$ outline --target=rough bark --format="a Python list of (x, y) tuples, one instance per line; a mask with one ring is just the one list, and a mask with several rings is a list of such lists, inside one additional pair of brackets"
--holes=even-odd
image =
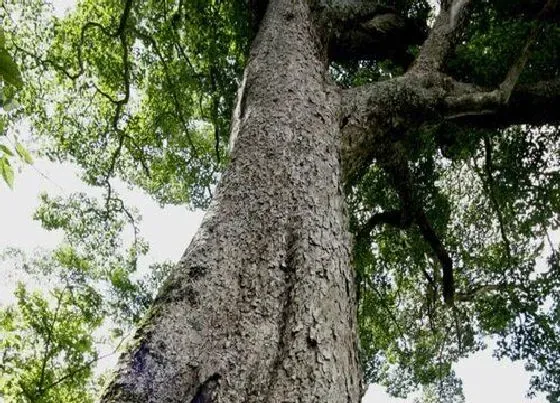
[(416, 75), (430, 75), (440, 70), (459, 37), (463, 26), (467, 23), (471, 0), (450, 0), (448, 1), (442, 1), (442, 9), (438, 16), (430, 33), (423, 45), (420, 53), (414, 63), (414, 65), (409, 73)]
[(361, 394), (357, 346), (354, 275), (350, 266), (350, 238), (342, 191), (339, 157), (340, 135), (337, 120), (339, 96), (325, 78), (326, 65), (306, 1), (274, 0), (270, 4), (252, 48), (240, 113), (239, 133), (228, 169), (199, 231), (159, 295), (150, 316), (137, 333), (135, 346), (123, 357), (116, 377), (102, 398), (106, 402), (358, 402)]

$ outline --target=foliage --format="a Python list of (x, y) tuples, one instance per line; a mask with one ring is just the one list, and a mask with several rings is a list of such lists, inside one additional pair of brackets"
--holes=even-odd
[[(484, 347), (487, 335), (498, 339), (497, 357), (526, 360), (528, 370), (534, 373), (529, 394), (539, 391), (546, 392), (550, 401), (558, 401), (559, 380), (558, 273), (555, 233), (558, 228), (559, 210), (558, 127), (512, 127), (506, 130), (468, 130), (443, 123), (434, 127), (426, 126), (411, 132), (401, 141), (406, 152), (415, 185), (414, 191), (431, 223), (452, 258), (459, 294), (454, 309), (445, 308), (436, 287), (441, 276), (440, 263), (418, 230), (378, 226), (369, 237), (358, 239), (354, 253), (359, 285), (359, 322), (366, 374), (369, 380), (382, 383), (396, 396), (403, 396), (425, 384), (432, 395), (444, 378), (448, 385), (437, 391), (437, 401), (454, 401), (461, 396), (460, 384), (453, 380), (452, 363)], [(447, 65), (448, 72), (458, 79), (491, 88), (503, 79), (534, 23), (529, 17), (540, 10), (528, 9), (527, 2), (494, 2), (478, 1), (475, 5), (468, 28)], [(395, 185), (383, 170), (374, 165), (355, 187), (350, 197), (353, 230), (357, 233), (375, 213), (400, 209)], [(550, 23), (543, 26), (539, 41), (521, 78), (524, 83), (559, 78), (558, 24)], [(355, 86), (401, 74), (403, 70), (387, 61), (362, 61), (355, 65), (333, 67), (333, 76), (342, 86)], [(549, 253), (546, 263), (540, 256)]]
[[(518, 55), (518, 51), (524, 45), (528, 32), (535, 23), (530, 17), (538, 12), (535, 8), (543, 7), (539, 2), (517, 1), (512, 2), (504, 1), (493, 2), (491, 7), (487, 1), (477, 1), (472, 14), (472, 20), (463, 35), (463, 41), (456, 49), (455, 54), (448, 64), (449, 71), (457, 78), (484, 86), (496, 86), (505, 76), (509, 67)], [(528, 82), (555, 78), (558, 74), (558, 55), (560, 51), (560, 26), (556, 23), (548, 23), (543, 26), (539, 36), (538, 51), (534, 52), (521, 77), (521, 82)]]
[[(0, 344), (3, 353), (0, 359), (0, 394), (6, 401), (61, 402), (94, 402), (99, 385), (95, 380), (97, 362), (117, 352), (116, 347), (121, 344), (145, 312), (170, 265), (166, 263), (151, 266), (142, 270), (151, 274), (138, 275), (139, 260), (147, 251), (147, 246), (137, 234), (138, 218), (135, 213), (125, 209), (119, 198), (106, 199), (103, 204), (81, 193), (71, 195), (66, 199), (41, 195), (41, 205), (34, 214), (45, 229), (62, 231), (65, 235), (62, 244), (51, 252), (38, 252), (30, 259), (23, 251), (11, 249), (4, 253), (5, 262), (13, 264), (16, 270), (26, 273), (29, 286), (19, 283), (16, 289), (14, 303), (0, 309)], [(134, 236), (130, 245), (123, 244), (123, 232), (131, 229)], [(109, 353), (101, 354), (100, 351), (108, 349)], [(41, 289), (30, 290), (34, 286)]]
[(91, 333), (101, 322), (102, 316), (96, 313), (99, 296), (89, 290), (81, 290), (67, 286), (54, 288), (48, 297), (38, 292), (30, 293), (21, 282), (16, 290), (17, 305), (3, 309), (0, 313), (0, 321), (2, 332), (0, 343), (4, 352), (1, 362), (2, 374), (0, 388), (5, 401), (31, 401), (50, 402), (93, 401), (88, 391), (91, 387), (92, 367), (84, 364), (97, 359)]
[(148, 1), (133, 5), (130, 0), (124, 5), (117, 0), (95, 1), (82, 1), (77, 12), (63, 19), (46, 17), (50, 9), (40, 0), (35, 0), (24, 4), (3, 2), (8, 47), (21, 61), (26, 82), (38, 84), (25, 87), (18, 99), (31, 122), (33, 133), (45, 143), (42, 152), (50, 158), (69, 159), (83, 167), (85, 183), (107, 187), (111, 177), (117, 176), (129, 182), (141, 186), (162, 203), (188, 203), (194, 207), (205, 207), (226, 160), (225, 155), (233, 99), (244, 60), (248, 31), (241, 2), (182, 1), (176, 4), (166, 1)]
[[(34, 277), (57, 284), (41, 295), (19, 285), (16, 303), (0, 313), (0, 343), (6, 350), (1, 366), (6, 381), (0, 384), (0, 392), (7, 399), (26, 392), (29, 401), (89, 401), (96, 391), (90, 364), (99, 358), (94, 331), (107, 326), (118, 340), (139, 320), (168, 266), (159, 265), (150, 279), (138, 276), (140, 261), (148, 249), (135, 230), (138, 217), (114, 193), (111, 183), (117, 177), (144, 189), (160, 203), (182, 203), (205, 208), (227, 160), (227, 139), (235, 88), (244, 64), (250, 32), (243, 1), (146, 1), (83, 0), (75, 12), (64, 18), (51, 17), (49, 7), (39, 0), (26, 2), (6, 1), (2, 4), (5, 34), (0, 55), (8, 54), (21, 69), (21, 81), (14, 72), (3, 90), (13, 106), (0, 114), (1, 133), (13, 131), (24, 116), (43, 155), (82, 166), (84, 182), (104, 188), (103, 202), (78, 193), (65, 199), (44, 196), (36, 215), (46, 229), (65, 231), (64, 243), (51, 253), (23, 260), (20, 267)], [(418, 229), (377, 226), (369, 235), (356, 240), (354, 255), (359, 287), (359, 320), (364, 368), (368, 380), (384, 384), (391, 393), (401, 397), (423, 386), (425, 402), (462, 402), (461, 382), (455, 376), (452, 363), (484, 347), (487, 335), (498, 338), (497, 356), (524, 360), (534, 375), (531, 392), (546, 391), (551, 402), (560, 400), (560, 289), (559, 252), (550, 238), (558, 228), (560, 207), (559, 132), (555, 127), (514, 127), (506, 129), (469, 130), (444, 123), (412, 130), (401, 141), (413, 178), (415, 195), (452, 258), (458, 297), (453, 308), (446, 307), (440, 299), (441, 266)], [(465, 34), (447, 65), (447, 72), (456, 78), (491, 88), (502, 80), (533, 23), (532, 1), (478, 1)], [(348, 196), (353, 231), (357, 234), (373, 214), (400, 208), (395, 183), (379, 166), (373, 165)], [(332, 75), (341, 86), (348, 87), (399, 76), (404, 67), (390, 60), (359, 60), (331, 65)], [(521, 81), (559, 78), (559, 25), (546, 23)], [(27, 151), (0, 145), (0, 171), (9, 185), (14, 175), (7, 158), (16, 154), (31, 163)], [(422, 19), (431, 18), (425, 1), (406, 0), (397, 4), (404, 14)], [(122, 244), (125, 227), (135, 234), (131, 245)]]
[(28, 164), (32, 163), (32, 157), (23, 145), (19, 142), (15, 141), (13, 147), (8, 147), (7, 142), (7, 135), (5, 127), (10, 118), (9, 110), (13, 108), (14, 99), (16, 90), (21, 88), (24, 84), (18, 67), (6, 48), (6, 41), (4, 31), (0, 25), (0, 174), (7, 185), (12, 189), (14, 182), (14, 174), (12, 164), (10, 160), (16, 155), (24, 162)]

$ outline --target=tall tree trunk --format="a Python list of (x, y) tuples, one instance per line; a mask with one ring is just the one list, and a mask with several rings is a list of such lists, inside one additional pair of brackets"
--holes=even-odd
[(326, 78), (326, 53), (313, 24), (308, 2), (304, 0), (271, 0), (252, 48), (246, 72), (246, 82), (239, 108), (239, 132), (228, 169), (199, 231), (160, 293), (148, 317), (137, 333), (134, 346), (121, 358), (119, 371), (101, 401), (108, 402), (359, 402), (361, 387), (357, 350), (356, 313), (353, 273), (350, 264), (350, 238), (341, 184), (339, 111), (340, 95)]

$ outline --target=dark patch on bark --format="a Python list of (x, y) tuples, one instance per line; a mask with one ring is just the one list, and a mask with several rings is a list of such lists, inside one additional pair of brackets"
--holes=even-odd
[(210, 403), (214, 401), (214, 396), (215, 392), (219, 386), (219, 380), (221, 379), (221, 375), (218, 373), (214, 373), (199, 386), (193, 398), (189, 403)]
[(209, 270), (208, 267), (202, 266), (192, 266), (188, 268), (189, 277), (193, 280), (197, 280), (206, 275), (206, 274)]
[(164, 341), (161, 340), (157, 342), (157, 348), (158, 348), (160, 352), (164, 353), (167, 347)]
[(190, 305), (194, 307), (198, 306), (198, 298), (199, 294), (193, 287), (189, 286), (184, 290), (185, 296)]
[(239, 120), (242, 120), (245, 116), (246, 109), (247, 89), (247, 84), (246, 82), (245, 87), (242, 92), (239, 107)]
[[(283, 294), (284, 298), (282, 302), (282, 310), (279, 316), (278, 331), (278, 337), (276, 355), (272, 366), (267, 390), (272, 393), (278, 378), (278, 372), (287, 356), (287, 352), (293, 337), (290, 321), (294, 315), (293, 308), (294, 300), (295, 272), (296, 264), (295, 260), (296, 248), (296, 244), (294, 231), (289, 231), (286, 248), (286, 256), (284, 265), (280, 265), (280, 269), (284, 272), (285, 278), (285, 291)], [(269, 395), (265, 401), (269, 401)]]
[(316, 339), (312, 338), (310, 334), (308, 334), (306, 339), (307, 343), (310, 347), (314, 349), (316, 348), (318, 344)]
[(134, 354), (132, 362), (132, 369), (137, 372), (142, 373), (145, 368), (146, 357), (148, 353), (149, 355), (149, 350), (145, 341), (143, 341), (138, 347)]

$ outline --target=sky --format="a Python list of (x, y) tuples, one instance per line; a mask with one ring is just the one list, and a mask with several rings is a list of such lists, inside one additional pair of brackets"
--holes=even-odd
[[(4, 183), (0, 181), (0, 223), (2, 227), (0, 234), (0, 253), (6, 246), (19, 247), (30, 252), (37, 248), (51, 248), (56, 246), (61, 239), (61, 235), (43, 230), (38, 223), (32, 220), (33, 211), (38, 205), (38, 195), (42, 192), (47, 192), (51, 195), (62, 195), (80, 191), (99, 195), (99, 190), (88, 187), (79, 181), (77, 168), (69, 164), (58, 164), (38, 159), (33, 166), (23, 166), (15, 178), (15, 189), (11, 192)], [(137, 207), (143, 218), (140, 227), (142, 236), (151, 244), (147, 261), (178, 260), (202, 221), (203, 213), (199, 211), (192, 212), (181, 206), (170, 206), (162, 208), (145, 194), (139, 191), (132, 191), (122, 184), (117, 184), (116, 189), (126, 202)], [(456, 374), (463, 380), (466, 403), (542, 403), (546, 401), (543, 396), (530, 400), (525, 397), (529, 384), (530, 375), (523, 369), (523, 363), (519, 362), (513, 363), (506, 359), (499, 362), (491, 356), (491, 350), (487, 350), (460, 361), (455, 367)], [(379, 385), (372, 385), (361, 403), (397, 403), (412, 402), (412, 398), (408, 399), (400, 399), (390, 398)], [(17, 273), (3, 270), (0, 286), (0, 304), (10, 300), (9, 296), (15, 283), (19, 278)], [(61, 16), (65, 10), (74, 6), (74, 0), (54, 0), (55, 12)]]

